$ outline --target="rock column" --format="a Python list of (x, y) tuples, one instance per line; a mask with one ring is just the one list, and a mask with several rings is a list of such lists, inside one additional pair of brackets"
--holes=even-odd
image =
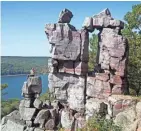
[(62, 108), (61, 119), (61, 123), (64, 128), (69, 129), (73, 128), (74, 118), (74, 112), (84, 112), (85, 99), (86, 87), (86, 77), (88, 70), (88, 51), (89, 39), (89, 35), (88, 31), (84, 29), (80, 30), (77, 30), (73, 25), (69, 24), (70, 21), (73, 16), (72, 12), (66, 9), (64, 9), (60, 14), (58, 23), (54, 24), (46, 24), (45, 31), (46, 34), (50, 44), (52, 45), (52, 66), (49, 75), (49, 87), (50, 91), (61, 104), (63, 109)]
[(98, 14), (93, 16), (94, 17), (87, 17), (85, 20), (84, 24), (84, 28), (90, 31), (94, 29), (98, 29), (99, 30), (98, 37), (98, 44), (97, 63), (97, 67), (94, 69), (98, 68), (98, 72), (94, 72), (95, 74), (96, 75), (87, 78), (87, 89), (86, 93), (88, 97), (86, 107), (86, 112), (89, 112), (89, 110), (91, 102), (96, 103), (98, 102), (99, 107), (99, 103), (101, 103), (101, 100), (105, 102), (107, 102), (108, 95), (109, 96), (115, 94), (123, 94), (127, 92), (127, 68), (128, 48), (128, 44), (126, 39), (122, 36), (121, 31), (124, 27), (124, 23), (122, 21), (112, 18), (111, 15), (110, 10), (106, 9), (104, 10)]

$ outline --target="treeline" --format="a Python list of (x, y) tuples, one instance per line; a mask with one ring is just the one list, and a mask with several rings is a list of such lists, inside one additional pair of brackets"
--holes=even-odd
[(26, 57), (10, 56), (2, 56), (1, 59), (1, 75), (11, 75), (24, 74), (28, 74), (32, 67), (33, 68), (35, 69), (37, 73), (41, 74), (46, 73), (48, 73), (48, 59), (51, 57)]

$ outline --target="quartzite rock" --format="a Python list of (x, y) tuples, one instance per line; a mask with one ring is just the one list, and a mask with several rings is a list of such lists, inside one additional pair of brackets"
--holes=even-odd
[(59, 15), (59, 21), (57, 22), (62, 23), (68, 23), (72, 20), (71, 19), (73, 16), (72, 12), (67, 9), (65, 9), (61, 11)]
[(140, 120), (141, 116), (141, 102), (138, 102), (136, 106), (136, 110), (137, 116)]
[(40, 110), (36, 117), (34, 121), (34, 124), (40, 124), (40, 126), (44, 125), (45, 124), (45, 120), (46, 122), (49, 118), (50, 117), (50, 113), (49, 110), (45, 109), (41, 109), (43, 110)]
[(69, 111), (67, 110), (63, 110), (61, 114), (61, 123), (62, 127), (68, 130), (72, 130), (74, 127), (74, 117), (71, 116)]
[(75, 62), (75, 66), (74, 64), (75, 70), (75, 74), (78, 75), (86, 75), (88, 71), (88, 63), (82, 62)]
[(84, 97), (85, 83), (85, 78), (83, 77), (79, 77), (79, 82), (72, 86), (73, 87), (68, 88), (68, 99), (69, 107), (74, 110), (79, 111), (82, 109), (84, 109), (84, 99), (85, 95)]
[(36, 108), (28, 108), (20, 106), (19, 105), (19, 110), (21, 118), (21, 119), (26, 120), (30, 120), (28, 121), (32, 120), (36, 111)]
[(93, 24), (93, 20), (92, 17), (86, 17), (83, 24), (83, 27), (87, 29), (88, 31), (93, 32), (94, 30)]
[(53, 130), (55, 126), (55, 122), (54, 119), (49, 119), (46, 123), (45, 125), (45, 129), (48, 130)]
[(35, 108), (40, 109), (42, 108), (43, 102), (41, 100), (37, 99), (36, 98), (33, 104)]
[(110, 83), (109, 82), (105, 82), (94, 78), (92, 77), (87, 77), (87, 91), (86, 92), (87, 96), (95, 97), (96, 98), (105, 99), (105, 97), (108, 97), (111, 93)]
[(53, 30), (49, 29), (50, 26), (49, 25), (45, 25), (47, 26), (45, 31), (47, 36), (49, 40), (49, 43), (52, 44), (53, 48), (52, 53), (52, 58), (58, 60), (78, 60), (80, 56), (80, 52), (81, 40), (80, 33), (72, 26), (66, 23), (58, 23), (57, 25), (56, 23), (56, 28)]

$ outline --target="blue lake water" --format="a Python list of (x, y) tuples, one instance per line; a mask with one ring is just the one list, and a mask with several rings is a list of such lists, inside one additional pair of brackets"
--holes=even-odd
[[(21, 91), (23, 84), (27, 79), (27, 75), (20, 75), (22, 76), (18, 75), (20, 76), (2, 76), (1, 79), (1, 84), (7, 83), (8, 84), (8, 88), (4, 89), (3, 93), (4, 92), (5, 92), (9, 93), (5, 95), (1, 98), (6, 99), (13, 98), (17, 98), (21, 99), (22, 98), (21, 93)], [(41, 76), (42, 82), (42, 93), (45, 93), (47, 91), (48, 85), (48, 75), (38, 75)]]

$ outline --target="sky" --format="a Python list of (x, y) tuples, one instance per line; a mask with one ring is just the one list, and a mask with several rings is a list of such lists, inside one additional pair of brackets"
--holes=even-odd
[(78, 2), (75, 1), (71, 2), (67, 1), (57, 2), (53, 1), (51, 2), (47, 1), (39, 2), (38, 1), (32, 2), (27, 1), (21, 2), (19, 1), (11, 2), (6, 1), (1, 3), (1, 55), (4, 56), (51, 56), (50, 52), (49, 54), (50, 45), (44, 31), (45, 27), (45, 24), (50, 23), (57, 23), (59, 12), (65, 8), (66, 8), (72, 11), (73, 15), (74, 15), (70, 23), (70, 24), (74, 25), (77, 29), (81, 29), (84, 21), (85, 17), (90, 16), (92, 16), (100, 12), (104, 9), (107, 8), (111, 11), (112, 17), (116, 19), (123, 20), (124, 16), (127, 12), (132, 10), (132, 5), (138, 4), (141, 2), (129, 1), (124, 2), (122, 1), (117, 1), (119, 2), (114, 1), (110, 1), (108, 2), (104, 1)]

